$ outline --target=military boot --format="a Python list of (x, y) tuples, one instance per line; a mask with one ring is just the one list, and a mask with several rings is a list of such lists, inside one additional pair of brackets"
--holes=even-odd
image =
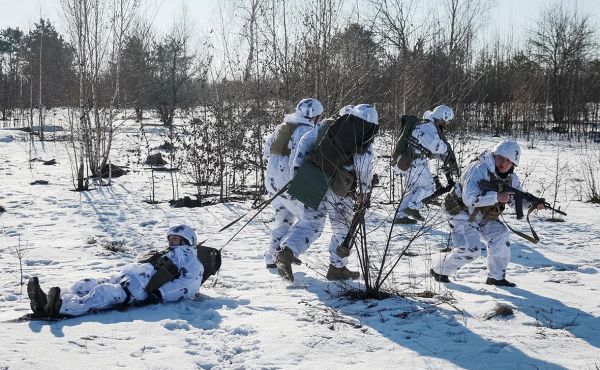
[(435, 281), (445, 283), (450, 283), (450, 281), (448, 275), (439, 274), (432, 269), (430, 269), (430, 274), (434, 279)]
[(48, 318), (59, 318), (61, 317), (60, 313), (60, 309), (62, 305), (62, 300), (60, 297), (60, 293), (61, 291), (59, 287), (53, 287), (49, 289), (47, 297), (47, 303), (45, 307), (45, 311)]
[(284, 279), (293, 282), (294, 278), (292, 268), (292, 264), (294, 260), (294, 255), (291, 249), (286, 247), (280, 251), (277, 255), (276, 260), (276, 264), (278, 271), (279, 275)]
[(344, 258), (349, 256), (351, 251), (351, 248), (349, 248), (343, 245), (339, 245), (336, 249), (336, 254), (340, 257)]
[[(266, 266), (267, 269), (273, 269), (277, 268), (277, 266), (275, 262), (271, 263), (267, 263)], [(299, 259), (295, 257), (294, 257), (292, 261), (293, 264), (297, 265), (301, 265), (302, 263), (303, 262)], [(275, 251), (278, 253), (282, 250), (279, 248)]]
[(489, 285), (501, 286), (508, 287), (515, 287), (516, 285), (517, 284), (507, 281), (509, 280), (503, 279), (499, 280), (489, 277), (488, 277), (486, 281), (486, 284)]
[(47, 303), (47, 296), (40, 287), (38, 277), (33, 277), (28, 280), (27, 286), (27, 291), (30, 301), (30, 306), (32, 310), (35, 314), (45, 314), (45, 307)]
[(330, 264), (326, 277), (329, 281), (337, 281), (351, 279), (357, 279), (360, 277), (360, 273), (356, 271), (350, 271), (345, 265), (339, 268), (334, 266)]
[(401, 210), (409, 216), (419, 221), (424, 221), (425, 219), (419, 212), (418, 210), (410, 208), (405, 208), (407, 209)]

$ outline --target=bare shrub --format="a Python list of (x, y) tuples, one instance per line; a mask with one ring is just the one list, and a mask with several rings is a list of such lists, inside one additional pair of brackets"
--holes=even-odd
[(485, 320), (489, 320), (495, 317), (504, 317), (513, 316), (514, 312), (513, 308), (509, 305), (504, 303), (498, 303), (495, 308), (485, 316)]
[(590, 151), (581, 156), (582, 160), (582, 168), (584, 191), (588, 201), (596, 204), (600, 203), (600, 147), (594, 151)]
[(8, 249), (9, 254), (15, 258), (16, 258), (19, 264), (19, 284), (21, 288), (21, 294), (22, 292), (22, 288), (24, 284), (23, 269), (23, 259), (27, 254), (29, 250), (29, 244), (27, 243), (23, 245), (21, 242), (21, 237), (19, 236), (18, 240), (18, 244), (13, 246), (9, 246)]

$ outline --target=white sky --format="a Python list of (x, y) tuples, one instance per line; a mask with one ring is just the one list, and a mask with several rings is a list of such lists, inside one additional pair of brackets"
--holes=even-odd
[[(526, 34), (526, 30), (536, 19), (543, 8), (553, 3), (553, 0), (492, 0), (492, 6), (484, 31), (484, 35), (491, 35), (498, 31), (504, 34), (511, 33), (516, 36), (517, 41)], [(208, 32), (214, 25), (213, 20), (217, 18), (216, 13), (217, 4), (232, 1), (228, 0), (144, 0), (143, 10), (149, 18), (154, 19), (154, 24), (158, 30), (167, 31), (185, 7), (190, 17), (194, 21), (200, 32)], [(31, 28), (33, 24), (41, 15), (45, 18), (49, 18), (61, 32), (61, 17), (60, 0), (0, 0), (0, 29), (8, 27), (18, 27), (26, 31)], [(569, 6), (576, 1), (582, 13), (591, 15), (598, 25), (600, 17), (600, 0), (562, 0)], [(363, 6), (368, 6), (368, 0), (345, 0), (350, 4), (357, 1)], [(427, 0), (430, 5), (443, 0)]]

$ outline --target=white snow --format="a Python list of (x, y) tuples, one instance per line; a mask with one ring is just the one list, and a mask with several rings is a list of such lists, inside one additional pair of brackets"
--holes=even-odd
[[(172, 208), (166, 203), (149, 205), (149, 176), (129, 149), (141, 143), (133, 126), (116, 136), (114, 164), (129, 166), (130, 173), (113, 181), (112, 186), (93, 185), (93, 191), (74, 193), (67, 141), (28, 142), (28, 134), (17, 131), (0, 130), (0, 203), (7, 211), (0, 214), (0, 347), (0, 369), (147, 369), (293, 368), (314, 369), (487, 368), (498, 369), (597, 369), (600, 365), (600, 277), (600, 243), (599, 206), (580, 201), (579, 165), (587, 150), (540, 140), (536, 149), (524, 150), (520, 173), (534, 169), (525, 185), (534, 195), (545, 188), (547, 198), (557, 149), (573, 171), (558, 198), (569, 215), (560, 223), (544, 221), (550, 213), (540, 212), (531, 219), (542, 241), (535, 246), (513, 235), (512, 254), (507, 277), (519, 286), (505, 289), (485, 285), (485, 258), (481, 258), (461, 270), (446, 287), (428, 277), (428, 269), (449, 235), (443, 219), (410, 249), (418, 256), (403, 258), (394, 279), (396, 290), (406, 293), (434, 291), (434, 298), (392, 298), (384, 300), (350, 301), (337, 295), (341, 287), (326, 280), (328, 231), (301, 258), (305, 264), (294, 267), (296, 281), (292, 286), (265, 268), (262, 256), (273, 212), (268, 208), (223, 249), (224, 264), (217, 278), (210, 278), (192, 300), (94, 314), (57, 322), (6, 322), (30, 311), (26, 288), (19, 285), (19, 262), (8, 247), (27, 246), (22, 268), (25, 279), (38, 275), (43, 288), (66, 287), (83, 277), (103, 277), (153, 248), (164, 247), (167, 227), (184, 222), (196, 228), (199, 240), (207, 239), (208, 246), (221, 247), (237, 230), (237, 226), (218, 234), (220, 228), (250, 209), (251, 202), (222, 204), (200, 208)], [(394, 208), (375, 201), (367, 221), (373, 248), (381, 247), (391, 224), (385, 221)], [(396, 227), (394, 245), (397, 250), (416, 227)], [(157, 187), (158, 200), (168, 200), (171, 195), (166, 173)], [(527, 224), (508, 215), (506, 221), (522, 230), (528, 230)], [(56, 159), (57, 165), (45, 166), (29, 158)], [(512, 307), (513, 315), (495, 316), (498, 307)], [(491, 147), (497, 138), (477, 141), (478, 148)], [(379, 187), (373, 197), (385, 201), (387, 190)], [(115, 253), (103, 248), (111, 242), (120, 249)], [(49, 180), (49, 185), (28, 185), (34, 180)], [(441, 217), (436, 206), (429, 216)], [(357, 268), (356, 256), (351, 255), (352, 267)], [(379, 165), (382, 169), (387, 159), (381, 159)]]

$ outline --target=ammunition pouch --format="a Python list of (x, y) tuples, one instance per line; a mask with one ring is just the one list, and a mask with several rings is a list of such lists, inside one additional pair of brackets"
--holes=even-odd
[(505, 209), (505, 205), (501, 203), (497, 203), (490, 206), (479, 207), (470, 215), (469, 220), (474, 222), (477, 213), (481, 213), (484, 220), (489, 221), (498, 219), (502, 214)]
[(457, 215), (462, 212), (469, 208), (464, 204), (462, 200), (456, 193), (454, 187), (446, 196), (444, 199), (444, 206), (447, 213), (453, 216)]

